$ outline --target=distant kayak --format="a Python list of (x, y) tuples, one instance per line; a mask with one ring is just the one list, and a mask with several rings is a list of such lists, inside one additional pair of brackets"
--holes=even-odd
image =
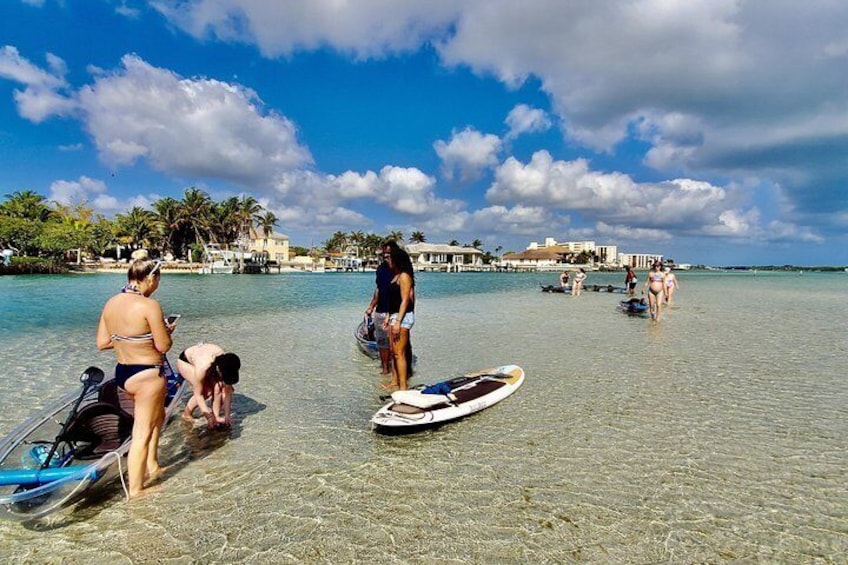
[(354, 333), (354, 337), (361, 352), (373, 359), (379, 358), (379, 352), (374, 333), (374, 325), (369, 317), (359, 323)]
[(549, 293), (561, 293), (570, 294), (572, 288), (570, 285), (564, 286), (566, 287), (551, 285), (542, 285), (540, 282), (541, 291)]
[(626, 289), (623, 287), (618, 287), (611, 285), (584, 285), (584, 291), (600, 292), (617, 293), (625, 293)]
[(383, 406), (371, 419), (372, 429), (380, 433), (389, 434), (408, 433), (443, 424), (469, 415), (489, 407), (503, 400), (514, 393), (524, 382), (524, 372), (518, 365), (505, 365), (498, 367), (484, 370), (430, 385), (392, 393), (390, 402)]
[(648, 304), (644, 298), (637, 298), (635, 297), (628, 300), (620, 301), (618, 308), (624, 313), (632, 315), (640, 315), (647, 314), (648, 310)]

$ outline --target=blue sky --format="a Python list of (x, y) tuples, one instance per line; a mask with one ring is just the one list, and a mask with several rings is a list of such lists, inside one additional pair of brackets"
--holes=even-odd
[(646, 0), (581, 2), (565, 0), (358, 0), (3, 0), (0, 9), (0, 195), (31, 189), (61, 203), (84, 202), (109, 216), (197, 186), (217, 199), (248, 193), (274, 212), (294, 245), (320, 244), (336, 231), (422, 231), (430, 242), (483, 240), (485, 250), (518, 250), (549, 237), (617, 245), (624, 252), (661, 253), (680, 262), (712, 264), (848, 264), (848, 63), (848, 3), (826, 1)]

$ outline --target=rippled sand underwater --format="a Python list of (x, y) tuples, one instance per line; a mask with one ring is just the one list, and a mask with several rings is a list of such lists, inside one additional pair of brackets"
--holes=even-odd
[[(326, 275), (322, 277), (243, 277), (200, 283), (193, 279), (166, 281), (160, 301), (183, 312), (174, 353), (199, 340), (218, 342), (241, 354), (245, 364), (235, 403), (238, 421), (228, 437), (177, 422), (166, 432), (162, 459), (172, 467), (156, 491), (132, 504), (123, 503), (118, 483), (74, 511), (35, 525), (0, 523), (0, 558), (7, 562), (418, 563), (842, 563), (848, 553), (848, 385), (844, 382), (847, 278), (836, 275), (772, 276), (683, 274), (675, 306), (657, 323), (616, 312), (619, 295), (589, 293), (577, 298), (539, 292), (538, 277), (513, 275), (420, 276), (413, 342), (419, 361), (414, 383), (429, 382), (501, 363), (521, 364), (528, 376), (522, 390), (498, 405), (459, 422), (410, 436), (384, 437), (370, 432), (367, 421), (380, 405), (379, 366), (358, 352), (352, 338), (373, 281), (368, 275)], [(4, 433), (28, 413), (32, 398), (69, 389), (66, 366), (111, 365), (113, 357), (80, 347), (95, 334), (81, 322), (55, 330), (46, 326), (3, 337), (7, 347), (0, 355), (7, 375), (25, 375), (0, 403), (0, 429)]]

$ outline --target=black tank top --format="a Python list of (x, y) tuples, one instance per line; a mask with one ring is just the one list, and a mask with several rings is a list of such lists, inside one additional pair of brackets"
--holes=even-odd
[[(392, 282), (390, 286), (389, 299), (389, 314), (395, 314), (399, 313), (399, 309), (402, 301), (401, 294), (401, 289), (398, 282)], [(408, 304), (406, 313), (414, 312), (414, 300), (411, 300)]]

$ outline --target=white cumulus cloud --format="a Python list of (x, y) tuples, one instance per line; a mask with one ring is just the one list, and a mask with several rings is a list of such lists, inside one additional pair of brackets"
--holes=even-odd
[(246, 185), (268, 185), (277, 174), (311, 164), (310, 152), (298, 142), (295, 125), (284, 116), (264, 111), (261, 101), (254, 92), (241, 86), (204, 78), (183, 78), (172, 72), (152, 66), (136, 56), (128, 55), (122, 58), (123, 69), (97, 77), (94, 83), (81, 89), (78, 96), (81, 110), (85, 115), (85, 125), (104, 159), (115, 165), (129, 165), (142, 158), (148, 160), (154, 168), (167, 173), (190, 176), (226, 179)]
[(92, 198), (105, 193), (107, 189), (106, 184), (102, 181), (85, 176), (81, 176), (78, 181), (73, 181), (59, 180), (52, 183), (49, 190), (50, 194), (49, 199), (65, 205), (84, 203), (90, 201)]
[(509, 129), (505, 139), (514, 139), (523, 134), (541, 132), (548, 130), (552, 124), (550, 119), (545, 111), (537, 108), (532, 108), (525, 104), (517, 104), (509, 113), (505, 121)]
[(468, 127), (459, 132), (454, 131), (449, 141), (438, 140), (434, 144), (434, 149), (442, 161), (442, 171), (444, 176), (449, 179), (454, 178), (454, 172), (458, 171), (461, 180), (473, 180), (479, 177), (483, 169), (496, 165), (498, 160), (497, 156), (502, 146), (500, 138), (493, 134), (484, 134), (472, 128)]

